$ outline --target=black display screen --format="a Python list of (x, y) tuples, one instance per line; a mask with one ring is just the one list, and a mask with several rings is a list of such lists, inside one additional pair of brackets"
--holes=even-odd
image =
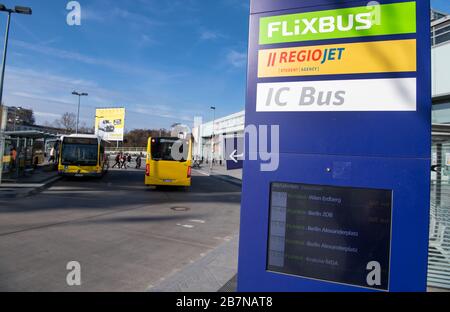
[(267, 266), (266, 270), (321, 280), (384, 290), (388, 290), (390, 257), (392, 191), (385, 190), (284, 183), (271, 183), (271, 190), (269, 232)]
[(94, 138), (80, 138), (70, 137), (66, 137), (63, 142), (65, 143), (63, 144), (76, 144), (93, 145), (98, 145), (98, 139)]

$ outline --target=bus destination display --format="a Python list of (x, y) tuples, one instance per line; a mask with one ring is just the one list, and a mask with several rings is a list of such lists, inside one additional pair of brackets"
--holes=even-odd
[(388, 290), (390, 257), (391, 227), (392, 191), (386, 190), (353, 188), (286, 183), (272, 183), (271, 192), (269, 238), (267, 270), (309, 278), (384, 290)]

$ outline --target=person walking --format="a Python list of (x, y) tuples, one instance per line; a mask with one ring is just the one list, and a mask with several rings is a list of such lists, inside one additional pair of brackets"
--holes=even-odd
[(140, 169), (141, 167), (141, 165), (143, 154), (141, 153), (137, 156), (136, 161), (136, 169)]
[(118, 153), (115, 158), (115, 164), (111, 167), (114, 168), (117, 166), (120, 170), (121, 164), (121, 155), (122, 154)]
[(122, 164), (121, 168), (126, 169), (127, 169), (127, 157), (128, 156), (124, 155), (122, 157)]
[(12, 147), (11, 151), (10, 152), (10, 164), (11, 172), (15, 171), (16, 167), (17, 155), (17, 151), (15, 147)]
[(55, 148), (53, 145), (50, 151), (49, 163), (52, 162), (50, 163), (55, 163)]

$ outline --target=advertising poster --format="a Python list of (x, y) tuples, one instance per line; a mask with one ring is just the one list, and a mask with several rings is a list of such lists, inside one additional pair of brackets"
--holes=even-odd
[(96, 110), (95, 125), (95, 133), (102, 138), (107, 141), (123, 141), (125, 124), (125, 108), (100, 108)]

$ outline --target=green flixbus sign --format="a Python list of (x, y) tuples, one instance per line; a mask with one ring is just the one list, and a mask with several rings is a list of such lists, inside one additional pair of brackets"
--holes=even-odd
[(416, 33), (416, 2), (402, 2), (398, 3), (355, 7), (341, 9), (321, 11), (265, 17), (260, 19), (260, 30), (259, 45), (306, 41), (371, 36), (403, 34)]

